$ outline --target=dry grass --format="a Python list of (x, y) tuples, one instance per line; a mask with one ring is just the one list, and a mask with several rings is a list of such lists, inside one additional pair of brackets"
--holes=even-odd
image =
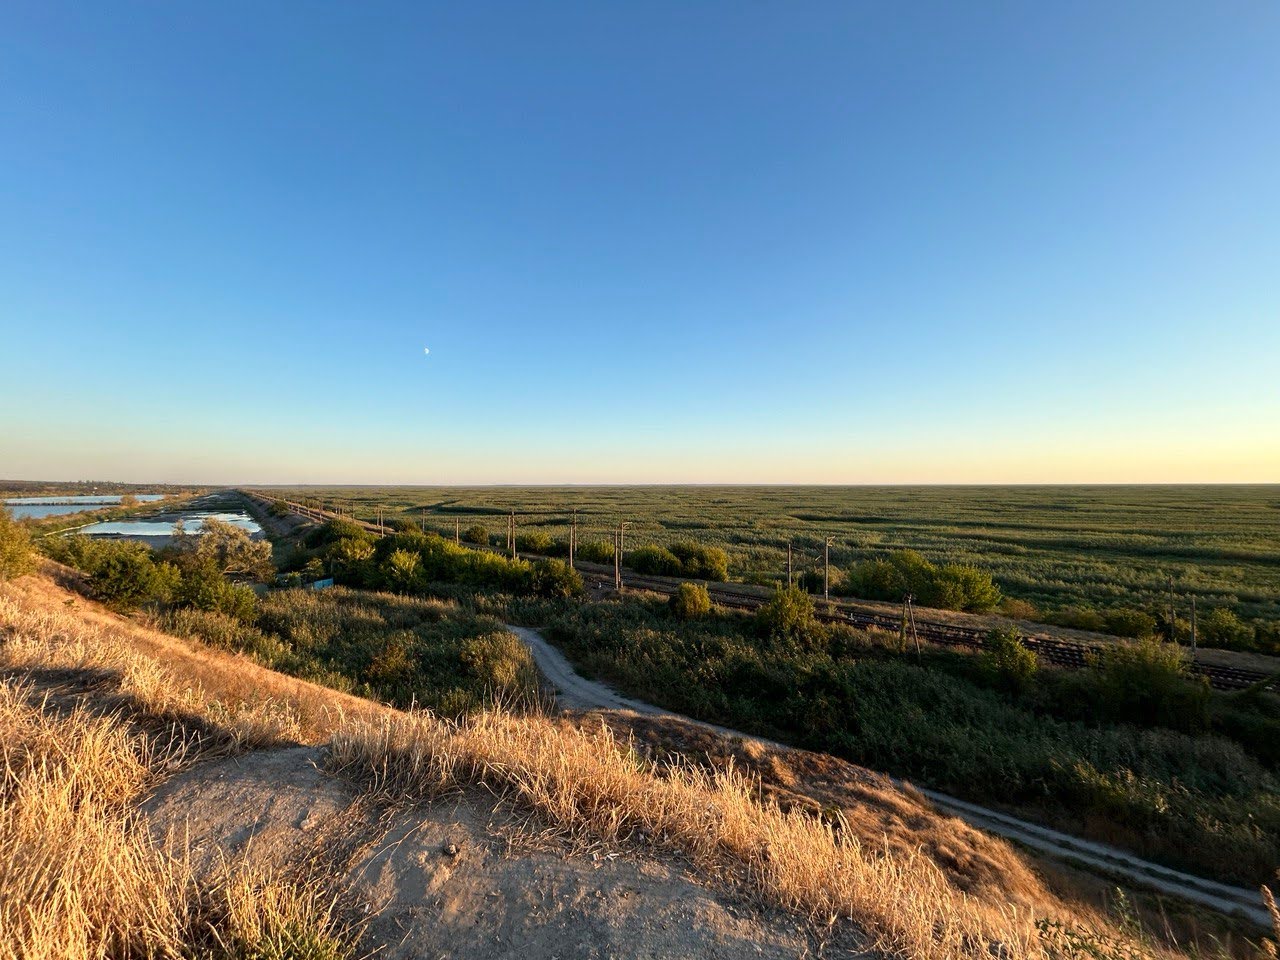
[(0, 596), (0, 670), (9, 675), (0, 682), (0, 850), (0, 960), (91, 960), (140, 957), (288, 957), (336, 960), (352, 955), (358, 932), (342, 922), (328, 877), (288, 877), (240, 863), (198, 873), (180, 837), (163, 843), (150, 836), (136, 814), (136, 800), (158, 781), (203, 755), (296, 739), (300, 728), (288, 705), (270, 699), (210, 699), (200, 683), (183, 679), (130, 647), (121, 631), (30, 601), (50, 588), (27, 581), (22, 592), (8, 584)]
[(81, 672), (100, 671), (122, 677), (130, 695), (139, 696), (144, 703), (166, 701), (180, 712), (188, 706), (228, 723), (234, 717), (244, 736), (252, 736), (252, 723), (262, 724), (257, 735), (314, 744), (325, 742), (346, 718), (373, 718), (386, 712), (381, 705), (271, 671), (245, 656), (213, 649), (194, 641), (180, 639), (126, 620), (60, 585), (54, 578), (69, 580), (76, 575), (67, 568), (46, 561), (43, 576), (29, 576), (0, 586), (0, 670), (62, 669)]
[[(1037, 958), (1063, 955), (1046, 940), (1032, 910), (969, 896), (958, 890), (932, 860), (918, 851), (865, 844), (842, 825), (762, 799), (755, 783), (733, 770), (708, 770), (679, 763), (658, 766), (643, 759), (603, 727), (597, 732), (567, 730), (542, 718), (486, 713), (453, 725), (426, 714), (389, 716), (376, 723), (351, 723), (334, 738), (330, 756), (332, 769), (365, 781), (386, 797), (424, 800), (464, 785), (483, 784), (579, 843), (642, 844), (687, 856), (699, 871), (825, 925), (851, 921), (872, 937), (875, 946), (891, 954), (916, 958)], [(1070, 917), (1072, 930), (1091, 942), (1112, 939), (1113, 932), (1083, 929)]]
[[(201, 754), (293, 740), (331, 743), (331, 766), (389, 797), (417, 801), (468, 785), (484, 785), (573, 844), (631, 846), (683, 856), (709, 878), (827, 925), (855, 925), (886, 953), (917, 958), (1130, 957), (1149, 952), (1093, 917), (1054, 903), (1041, 886), (1021, 897), (996, 883), (963, 884), (938, 850), (946, 843), (944, 819), (931, 846), (911, 842), (915, 803), (894, 808), (902, 823), (883, 832), (836, 809), (778, 803), (735, 765), (649, 761), (603, 726), (582, 729), (540, 717), (487, 713), (454, 725), (423, 714), (403, 714), (274, 673), (248, 660), (130, 624), (42, 578), (31, 577), (0, 587), (0, 723), (0, 848), (16, 852), (0, 865), (0, 959), (203, 955), (340, 957), (351, 951), (355, 933), (342, 924), (329, 877), (263, 872), (246, 864), (225, 864), (197, 875), (180, 842), (155, 843), (130, 811), (143, 790)], [(1006, 851), (1018, 866), (1015, 886), (1031, 891), (1024, 863)], [(779, 785), (813, 771), (775, 770)]]

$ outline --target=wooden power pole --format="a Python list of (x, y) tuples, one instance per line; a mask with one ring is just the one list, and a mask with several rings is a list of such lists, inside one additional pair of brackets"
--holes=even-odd
[(829, 601), (829, 589), (830, 547), (834, 539), (834, 536), (827, 536), (824, 541), (824, 601)]
[(1176, 618), (1174, 600), (1174, 588), (1172, 575), (1168, 578), (1169, 592), (1169, 638), (1170, 642), (1176, 642)]
[(571, 569), (575, 568), (575, 561), (577, 534), (577, 508), (575, 507), (573, 511), (568, 549), (569, 557), (569, 565)]
[(516, 523), (514, 510), (511, 510), (509, 520), (509, 541), (511, 560), (517, 560), (516, 539)]
[(787, 582), (789, 589), (793, 584), (793, 552), (792, 541), (790, 539), (787, 545)]
[(455, 517), (455, 545), (460, 545), (460, 518)]
[(621, 564), (621, 527), (614, 530), (614, 575), (615, 589), (620, 591), (622, 587)]
[(1196, 653), (1197, 639), (1197, 628), (1196, 599), (1194, 593), (1191, 596), (1191, 613), (1190, 634), (1191, 656), (1194, 661)]

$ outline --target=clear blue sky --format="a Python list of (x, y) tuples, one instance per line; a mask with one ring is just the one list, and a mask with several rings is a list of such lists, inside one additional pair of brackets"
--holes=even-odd
[(1255, 2), (1037, 3), (66, 3), (8, 2), (0, 29), (0, 477), (267, 482), (818, 482), (1280, 480), (1280, 3)]

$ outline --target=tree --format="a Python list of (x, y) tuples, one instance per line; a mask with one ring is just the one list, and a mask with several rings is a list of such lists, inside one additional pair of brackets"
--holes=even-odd
[(698, 619), (710, 613), (711, 609), (711, 599), (706, 588), (702, 584), (680, 583), (675, 593), (670, 598), (669, 605), (675, 616), (682, 620), (689, 620)]
[(130, 508), (136, 506), (138, 502), (137, 497), (131, 493), (127, 493), (121, 496), (120, 503), (120, 507)]
[(477, 524), (469, 527), (463, 532), (462, 539), (469, 543), (480, 545), (488, 545), (490, 541), (490, 534), (485, 526)]
[(200, 534), (191, 536), (175, 525), (173, 545), (179, 556), (179, 566), (189, 563), (209, 563), (225, 576), (247, 576), (262, 582), (274, 579), (274, 568), (271, 558), (271, 543), (266, 540), (255, 540), (245, 529), (209, 516), (202, 521)]
[(7, 508), (0, 506), (0, 581), (11, 579), (30, 571), (34, 565), (30, 538), (25, 527), (15, 521)]

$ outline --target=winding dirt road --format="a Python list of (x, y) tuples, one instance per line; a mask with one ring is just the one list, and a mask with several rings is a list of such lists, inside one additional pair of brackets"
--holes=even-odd
[[(1222, 884), (1147, 861), (1111, 846), (1079, 838), (938, 792), (915, 787), (945, 812), (974, 826), (1048, 855), (1225, 913), (1242, 915), (1266, 928), (1270, 925), (1258, 891)], [(562, 708), (584, 710), (597, 709), (674, 718), (732, 737), (758, 742), (774, 749), (789, 751), (797, 748), (687, 717), (644, 702), (625, 697), (604, 684), (579, 675), (564, 655), (534, 629), (508, 625), (508, 629), (529, 647), (540, 671), (555, 690)]]

